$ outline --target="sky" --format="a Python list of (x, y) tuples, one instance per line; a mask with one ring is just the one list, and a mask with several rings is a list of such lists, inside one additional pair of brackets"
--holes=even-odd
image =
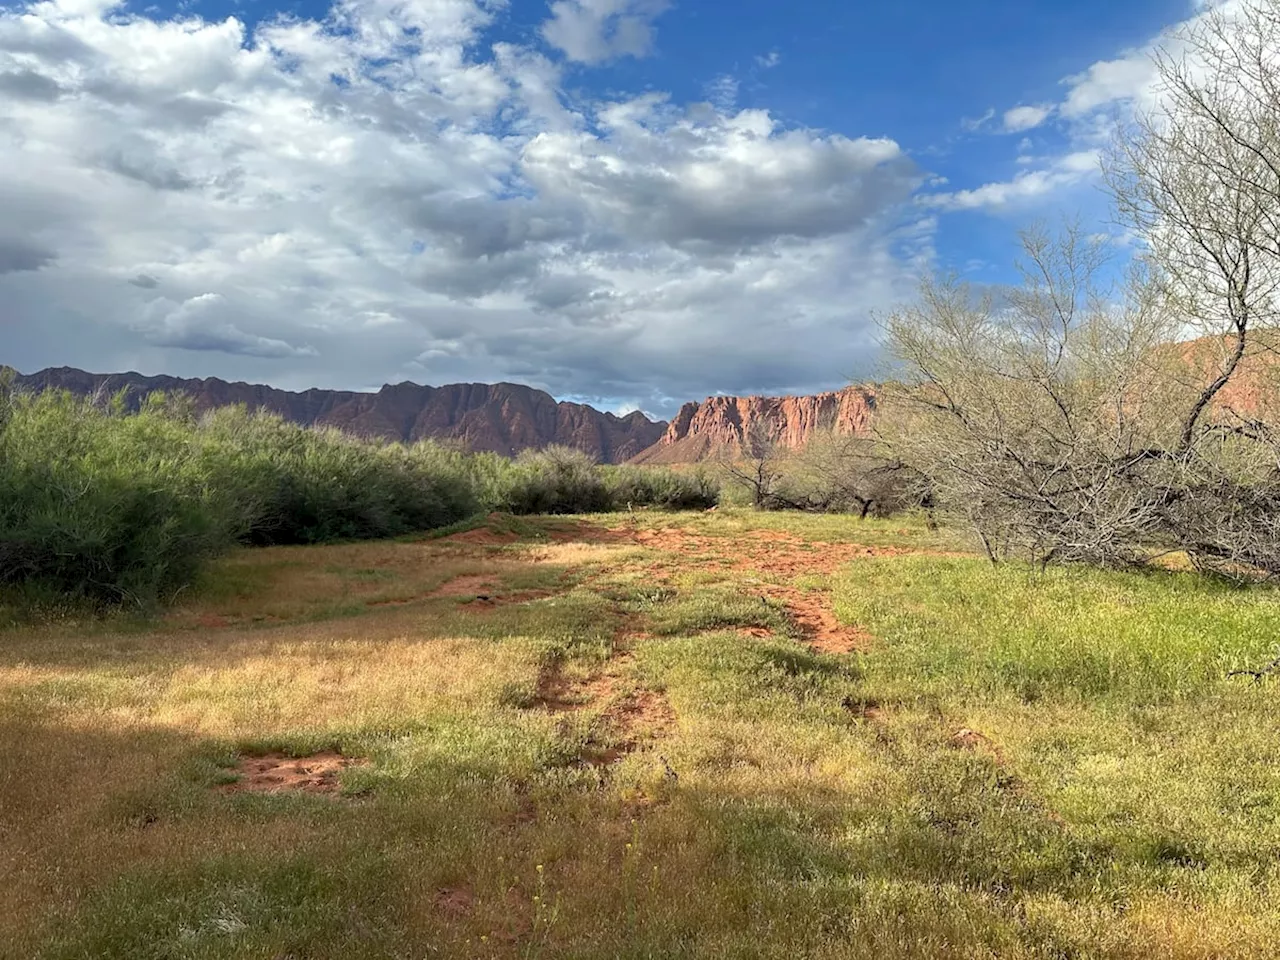
[(0, 0), (0, 359), (26, 373), (50, 366), (245, 380), (283, 387), (376, 390), (384, 383), (521, 382), (609, 410), (668, 416), (684, 401), (715, 394), (814, 393), (883, 371), (875, 319), (909, 298), (923, 273), (952, 271), (980, 284), (1010, 280), (1019, 228), (1068, 216), (1124, 245), (1097, 174), (1113, 122), (1151, 92), (1150, 53), (1169, 29), (1197, 14), (1193, 0), (905, 0), (892, 4), (837, 0), (486, 0), (184, 0), (176, 5), (78, 0), (6, 5)]

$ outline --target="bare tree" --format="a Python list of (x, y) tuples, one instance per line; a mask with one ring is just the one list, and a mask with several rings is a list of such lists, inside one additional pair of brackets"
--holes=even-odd
[(905, 366), (907, 385), (886, 393), (881, 405), (893, 413), (884, 428), (897, 455), (927, 477), (943, 509), (974, 526), (993, 561), (1013, 551), (1037, 559), (1124, 563), (1136, 561), (1135, 545), (1149, 535), (1158, 515), (1158, 496), (1146, 484), (1135, 484), (1125, 464), (1142, 450), (1155, 403), (1147, 359), (1169, 330), (1165, 313), (1139, 282), (1131, 285), (1129, 301), (1121, 310), (1093, 282), (1102, 263), (1102, 248), (1070, 227), (1058, 238), (1037, 230), (1024, 235), (1023, 283), (1013, 290), (977, 292), (954, 280), (926, 282), (918, 303), (889, 317), (886, 328), (889, 344)]
[(1102, 249), (1070, 228), (1058, 239), (1037, 231), (1027, 236), (1023, 283), (1012, 290), (979, 294), (955, 282), (928, 282), (918, 303), (888, 319), (888, 340), (907, 371), (907, 384), (894, 399), (903, 410), (894, 448), (930, 478), (945, 508), (974, 524), (993, 559), (1014, 551), (1041, 560), (1079, 560), (1108, 564), (1140, 563), (1161, 550), (1184, 550), (1197, 565), (1223, 572), (1280, 575), (1280, 441), (1273, 379), (1259, 371), (1280, 368), (1275, 356), (1280, 258), (1280, 0), (1244, 0), (1205, 12), (1158, 54), (1153, 106), (1124, 126), (1105, 167), (1119, 210), (1143, 243), (1138, 265), (1119, 294), (1096, 287)]
[(814, 433), (802, 447), (791, 454), (783, 465), (783, 476), (773, 496), (779, 507), (814, 512), (855, 513), (864, 519), (873, 514), (890, 514), (920, 501), (918, 476), (876, 437), (840, 433), (832, 426)]
[(721, 466), (732, 482), (742, 485), (749, 491), (755, 509), (776, 509), (778, 488), (783, 476), (783, 462), (786, 454), (773, 436), (770, 426), (764, 419), (753, 421), (744, 433), (741, 443), (741, 457), (735, 457), (731, 452), (721, 460)]

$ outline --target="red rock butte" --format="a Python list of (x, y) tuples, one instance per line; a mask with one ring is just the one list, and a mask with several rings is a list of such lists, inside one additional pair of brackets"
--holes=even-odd
[(734, 457), (742, 454), (745, 440), (758, 431), (770, 441), (784, 448), (795, 449), (803, 446), (817, 433), (828, 430), (843, 435), (859, 435), (868, 432), (876, 404), (876, 391), (870, 386), (851, 386), (840, 390), (805, 396), (764, 397), (760, 396), (733, 397), (719, 396), (685, 404), (667, 427), (665, 435), (655, 444), (635, 457), (632, 462), (652, 464), (697, 462), (722, 456)]

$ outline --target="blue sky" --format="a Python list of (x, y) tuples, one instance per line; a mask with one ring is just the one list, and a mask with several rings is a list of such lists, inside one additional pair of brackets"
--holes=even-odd
[(1097, 232), (1114, 232), (1095, 171), (1114, 119), (1150, 92), (1149, 52), (1163, 31), (1196, 14), (1189, 0), (879, 4), (758, 0), (344, 0), (339, 5), (202, 2), (143, 6), (89, 0), (0, 7), (0, 166), (14, 173), (0, 188), (0, 206), (14, 214), (0, 228), (0, 359), (26, 371), (57, 364), (266, 381), (285, 387), (374, 388), (387, 381), (517, 380), (606, 407), (668, 414), (677, 403), (714, 393), (818, 391), (873, 372), (880, 360), (872, 318), (908, 296), (922, 270), (957, 270), (983, 283), (1009, 278), (1017, 228), (1033, 220), (1078, 215)]

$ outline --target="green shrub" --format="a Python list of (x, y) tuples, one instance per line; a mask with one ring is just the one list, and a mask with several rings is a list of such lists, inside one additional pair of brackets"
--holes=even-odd
[(441, 443), (387, 444), (362, 440), (331, 429), (308, 429), (271, 414), (231, 406), (196, 417), (188, 400), (152, 395), (130, 414), (123, 394), (106, 401), (75, 399), (69, 393), (14, 394), (0, 382), (0, 585), (70, 599), (147, 605), (166, 599), (192, 580), (206, 560), (238, 542), (253, 545), (296, 544), (390, 537), (448, 526), (482, 511), (500, 510), (516, 514), (590, 513), (648, 504), (669, 509), (703, 508), (716, 504), (719, 488), (703, 473), (627, 467), (599, 468), (582, 452), (559, 446), (523, 453), (513, 461), (493, 454), (472, 454)]
[(515, 514), (559, 514), (605, 512), (612, 508), (611, 498), (599, 471), (590, 457), (583, 452), (562, 446), (553, 446), (540, 450), (527, 450), (520, 453), (510, 468), (498, 476), (497, 508)]
[(629, 506), (650, 506), (671, 510), (710, 509), (718, 504), (721, 492), (719, 481), (702, 469), (682, 471), (659, 467), (624, 466), (601, 467), (603, 479), (614, 509), (625, 509)]
[(238, 531), (229, 491), (212, 482), (205, 459), (191, 441), (193, 424), (158, 397), (149, 399), (135, 416), (118, 416), (114, 410), (58, 391), (35, 396), (11, 395), (0, 397), (4, 412), (0, 424), (0, 583), (10, 586), (38, 585), (66, 597), (102, 602), (146, 604), (162, 599), (189, 582), (206, 559), (230, 545)]
[(377, 446), (331, 429), (311, 429), (286, 422), (274, 415), (229, 408), (211, 413), (201, 425), (200, 440), (209, 458), (218, 464), (221, 485), (236, 491), (238, 503), (251, 514), (241, 538), (256, 545), (317, 543), (336, 540), (382, 538), (449, 525), (475, 513), (481, 507), (462, 458), (431, 443)]

